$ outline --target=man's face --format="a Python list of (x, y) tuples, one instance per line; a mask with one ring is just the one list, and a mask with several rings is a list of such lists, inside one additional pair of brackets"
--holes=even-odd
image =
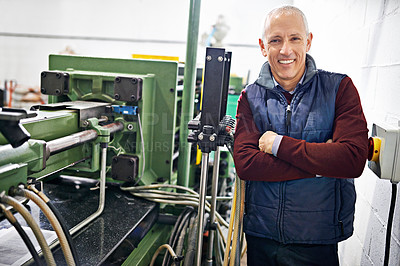
[(284, 13), (271, 16), (267, 23), (265, 34), (265, 40), (259, 40), (260, 47), (263, 55), (268, 58), (268, 62), (270, 63), (272, 73), (277, 82), (287, 89), (288, 85), (290, 90), (295, 89), (291, 87), (292, 84), (296, 85), (304, 74), (306, 53), (310, 50), (312, 38), (312, 34), (311, 33), (307, 36), (305, 27), (301, 16), (297, 14), (288, 14)]

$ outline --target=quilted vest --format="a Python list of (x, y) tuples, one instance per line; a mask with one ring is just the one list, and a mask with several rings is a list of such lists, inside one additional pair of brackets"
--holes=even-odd
[[(244, 228), (246, 234), (273, 239), (282, 243), (327, 244), (334, 244), (351, 236), (353, 231), (354, 209), (356, 196), (353, 179), (344, 179), (323, 177), (319, 177), (280, 182), (246, 181)], [(306, 60), (307, 71), (303, 83), (297, 87), (291, 102), (289, 115), (287, 102), (283, 94), (274, 84), (268, 62), (264, 64), (259, 77), (255, 83), (250, 85), (246, 89), (246, 93), (256, 125), (261, 133), (271, 130), (278, 134), (317, 143), (323, 143), (332, 137), (332, 131), (335, 113), (335, 101), (338, 88), (345, 75), (317, 70), (314, 61), (308, 54)]]

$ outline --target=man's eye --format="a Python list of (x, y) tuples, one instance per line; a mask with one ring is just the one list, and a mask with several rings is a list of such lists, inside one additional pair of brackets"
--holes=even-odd
[(274, 40), (270, 40), (270, 43), (278, 43), (280, 41), (276, 39), (272, 39)]

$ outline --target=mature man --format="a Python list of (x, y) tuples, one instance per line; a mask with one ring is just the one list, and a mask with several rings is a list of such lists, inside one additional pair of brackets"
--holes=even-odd
[(338, 265), (337, 243), (350, 237), (353, 231), (354, 210), (356, 197), (353, 179), (361, 175), (367, 158), (368, 140), (368, 132), (358, 93), (350, 78), (345, 75), (318, 70), (312, 57), (306, 53), (310, 50), (313, 35), (309, 32), (306, 19), (301, 10), (291, 6), (285, 6), (273, 10), (268, 14), (264, 24), (263, 37), (259, 41), (262, 54), (268, 60), (263, 66), (257, 80), (243, 91), (238, 104), (234, 159), (239, 178), (246, 180), (246, 190), (244, 228), (248, 245), (248, 265)]

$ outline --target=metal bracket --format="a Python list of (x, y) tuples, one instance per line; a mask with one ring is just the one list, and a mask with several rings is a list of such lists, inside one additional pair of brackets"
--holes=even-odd
[(41, 74), (41, 92), (42, 94), (59, 96), (66, 95), (69, 93), (69, 74), (67, 73), (55, 71), (43, 71)]
[(142, 91), (143, 81), (141, 78), (129, 77), (125, 77), (119, 76), (115, 78), (114, 83), (114, 99), (119, 101), (132, 102), (136, 102), (140, 100), (142, 96)]

